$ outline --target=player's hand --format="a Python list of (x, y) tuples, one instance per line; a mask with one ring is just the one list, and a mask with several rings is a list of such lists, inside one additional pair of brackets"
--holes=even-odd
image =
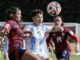
[(77, 44), (76, 48), (75, 46), (75, 51), (76, 53), (80, 52), (80, 44)]
[(24, 37), (32, 38), (31, 37), (33, 36), (33, 32), (32, 31), (24, 30), (23, 33), (24, 33)]
[(76, 53), (80, 52), (80, 49), (76, 47), (75, 46), (75, 51)]
[(51, 47), (48, 47), (50, 53), (51, 52), (55, 52), (55, 48)]

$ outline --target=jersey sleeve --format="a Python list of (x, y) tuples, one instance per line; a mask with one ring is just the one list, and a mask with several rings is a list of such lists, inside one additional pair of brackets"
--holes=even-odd
[(1, 31), (1, 33), (5, 33), (3, 34), (9, 33), (12, 27), (12, 23), (14, 22), (11, 21), (9, 21), (5, 23)]
[(79, 43), (78, 37), (77, 36), (73, 31), (69, 30), (68, 31), (69, 36), (70, 36), (74, 39), (76, 43)]

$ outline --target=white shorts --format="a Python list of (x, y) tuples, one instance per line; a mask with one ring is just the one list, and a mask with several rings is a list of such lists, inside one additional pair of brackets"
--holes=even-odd
[(44, 60), (48, 58), (49, 58), (49, 54), (48, 53), (36, 52), (32, 52), (37, 55), (42, 59), (40, 60)]

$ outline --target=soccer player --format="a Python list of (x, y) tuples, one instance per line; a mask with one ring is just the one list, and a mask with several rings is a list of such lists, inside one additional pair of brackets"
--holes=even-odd
[[(8, 52), (9, 56), (9, 60), (41, 60), (38, 56), (32, 53), (31, 52), (31, 51), (24, 49), (23, 48), (23, 40), (24, 34), (22, 30), (22, 28), (20, 24), (21, 19), (22, 15), (21, 14), (21, 10), (20, 9), (16, 7), (11, 7), (13, 8), (8, 9), (6, 12), (7, 21), (5, 22), (4, 26), (1, 31), (0, 41), (4, 42), (2, 41), (5, 35), (8, 37), (9, 41), (9, 47)], [(2, 38), (1, 39), (1, 37), (2, 37)]]
[(49, 56), (47, 47), (46, 42), (46, 38), (48, 33), (50, 29), (48, 26), (44, 25), (43, 24), (43, 13), (40, 9), (36, 9), (32, 11), (32, 17), (33, 23), (25, 26), (24, 30), (27, 30), (32, 32), (33, 33), (32, 36), (31, 36), (27, 34), (26, 39), (25, 37), (26, 43), (25, 44), (27, 49), (32, 51), (34, 53), (40, 56), (42, 60), (49, 60)]
[(9, 41), (6, 35), (4, 38), (4, 43), (5, 41), (3, 48), (4, 60), (9, 60), (8, 55), (8, 45)]
[(76, 52), (79, 52), (79, 41), (76, 35), (69, 29), (64, 27), (64, 26), (61, 16), (56, 16), (54, 19), (54, 25), (49, 33), (49, 35), (47, 39), (46, 40), (48, 48), (50, 43), (51, 45), (51, 42), (53, 42), (55, 46), (55, 54), (57, 58), (57, 60), (69, 60), (70, 59), (69, 54), (69, 48), (71, 51), (69, 44), (70, 46), (70, 44), (68, 40), (68, 36), (72, 37), (75, 41), (77, 46), (76, 47)]

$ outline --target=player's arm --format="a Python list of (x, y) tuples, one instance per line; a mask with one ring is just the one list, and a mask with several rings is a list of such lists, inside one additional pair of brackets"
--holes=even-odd
[(30, 38), (33, 36), (33, 32), (31, 30), (28, 26), (25, 26), (23, 30), (24, 38), (27, 38), (25, 37)]
[(51, 52), (55, 52), (55, 45), (53, 41), (52, 40), (51, 38), (50, 43), (50, 47), (49, 47)]
[(11, 23), (9, 22), (10, 23), (6, 22), (3, 27), (0, 33), (0, 46), (2, 47), (4, 43), (4, 36), (8, 34), (11, 29)]
[(50, 41), (51, 39), (49, 35), (46, 39), (47, 49), (48, 47), (49, 52), (51, 52), (52, 51), (50, 45), (51, 44), (52, 45)]
[(52, 41), (51, 37), (47, 37), (46, 41), (48, 49), (49, 49), (49, 52), (54, 52), (55, 50), (53, 41)]
[(73, 38), (74, 41), (75, 39), (76, 45), (76, 49), (78, 52), (80, 45), (80, 43), (78, 37), (77, 37), (75, 33), (74, 35), (74, 32), (70, 30), (68, 31), (69, 35)]
[(46, 39), (47, 48), (48, 47), (50, 47), (50, 41), (51, 39), (50, 34)]
[(72, 52), (71, 44), (70, 44), (69, 40), (66, 40), (66, 42), (68, 46), (69, 52)]
[(53, 51), (53, 44), (51, 40), (52, 38), (51, 39), (51, 34), (49, 33), (48, 37), (46, 39), (46, 43), (50, 53), (51, 52)]
[(24, 38), (26, 37), (30, 37), (34, 34), (33, 33), (32, 31), (24, 30), (23, 29)]

